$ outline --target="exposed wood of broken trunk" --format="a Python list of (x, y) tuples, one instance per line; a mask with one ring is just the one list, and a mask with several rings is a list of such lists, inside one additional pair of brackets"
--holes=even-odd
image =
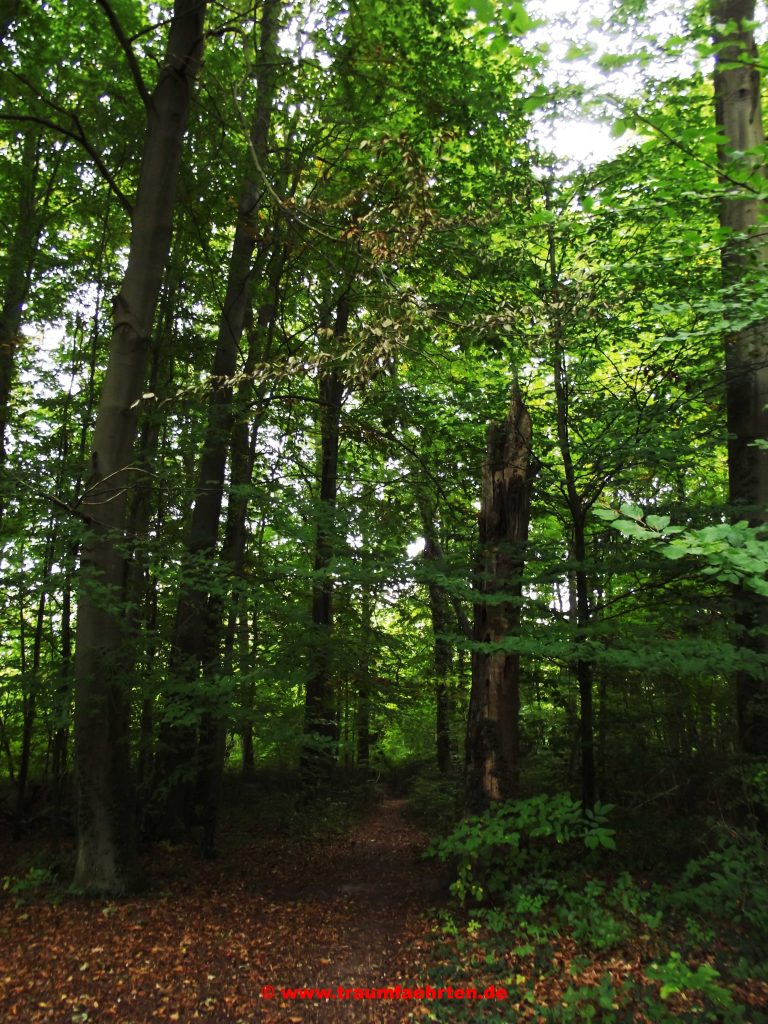
[(483, 486), (480, 519), (481, 566), (477, 583), (474, 623), (474, 640), (477, 645), (472, 657), (472, 685), (466, 747), (465, 811), (472, 813), (480, 811), (490, 803), (514, 797), (519, 779), (520, 655), (503, 648), (504, 642), (519, 629), (523, 572), (528, 531), (531, 477), (531, 418), (515, 386), (507, 418), (501, 423), (490, 423), (487, 432), (487, 455), (483, 470)]

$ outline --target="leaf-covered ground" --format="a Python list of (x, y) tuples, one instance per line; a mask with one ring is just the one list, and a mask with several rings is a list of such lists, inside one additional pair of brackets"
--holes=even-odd
[[(194, 859), (186, 848), (155, 848), (150, 869), (153, 886), (145, 896), (111, 903), (68, 899), (56, 905), (39, 895), (23, 900), (4, 892), (0, 933), (0, 1020), (24, 1022), (108, 1022), (139, 1024), (157, 1020), (227, 1022), (402, 1021), (407, 1013), (403, 1003), (352, 1000), (286, 1001), (280, 998), (280, 988), (381, 985), (398, 983), (402, 964), (417, 958), (428, 927), (425, 914), (440, 884), (434, 867), (418, 859), (425, 838), (403, 816), (402, 801), (384, 800), (370, 817), (346, 835), (307, 842), (292, 838), (225, 842), (221, 856), (212, 863)], [(262, 988), (273, 985), (276, 998), (264, 998)]]
[[(533, 942), (523, 934), (514, 943), (461, 926), (452, 932), (434, 928), (446, 883), (434, 863), (419, 858), (427, 838), (404, 816), (404, 801), (386, 798), (360, 823), (339, 836), (315, 838), (248, 836), (241, 822), (223, 839), (221, 856), (213, 862), (200, 861), (185, 847), (155, 846), (147, 869), (152, 885), (144, 896), (109, 903), (56, 896), (56, 889), (3, 893), (0, 926), (0, 1021), (143, 1024), (155, 1021), (208, 1021), (212, 1024), (291, 1024), (352, 1021), (391, 1024), (411, 1020), (582, 1021), (726, 1020), (704, 1013), (694, 997), (673, 996), (659, 1005), (659, 985), (647, 979), (647, 963), (661, 953), (651, 932), (640, 932), (611, 950), (585, 952), (568, 933)], [(355, 999), (355, 990), (399, 985), (410, 990), (474, 984), (483, 993), (489, 985), (505, 986), (506, 999), (475, 1002), (458, 999)], [(768, 983), (753, 978), (733, 994), (746, 1010), (739, 1020), (761, 1021), (768, 1005)], [(328, 988), (334, 998), (285, 999), (282, 989)], [(338, 998), (338, 985), (351, 990), (349, 998)]]

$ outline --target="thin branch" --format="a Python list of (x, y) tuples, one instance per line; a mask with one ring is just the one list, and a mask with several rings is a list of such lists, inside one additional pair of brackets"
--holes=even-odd
[(173, 23), (173, 14), (156, 22), (148, 25), (134, 34), (133, 36), (129, 37), (129, 41), (132, 45), (137, 40), (158, 30)]
[(76, 127), (75, 131), (49, 119), (31, 114), (15, 114), (0, 112), (0, 120), (28, 123), (34, 123), (48, 128), (58, 134), (73, 140), (82, 146), (91, 158), (100, 174), (125, 211), (130, 217), (133, 211), (131, 203), (122, 191), (99, 153), (84, 133), (80, 122), (76, 115), (69, 114)]
[(146, 109), (150, 109), (152, 102), (150, 94), (144, 82), (143, 77), (130, 41), (125, 34), (119, 20), (111, 6), (108, 0), (95, 0), (103, 10), (124, 53), (135, 84), (138, 92)]
[(34, 496), (42, 499), (70, 515), (80, 519), (89, 524), (92, 522), (91, 517), (74, 505), (55, 495), (31, 485), (27, 480), (4, 469), (2, 476)]
[[(744, 181), (740, 181), (727, 173), (723, 168), (704, 157), (699, 156), (670, 132), (660, 126), (651, 118), (634, 109), (628, 107), (619, 100), (611, 98), (610, 101), (624, 113), (629, 109), (630, 116), (634, 117), (643, 124), (649, 127), (667, 142), (691, 160), (703, 166), (717, 175), (721, 181), (759, 197), (763, 196), (763, 190), (758, 189)], [(758, 169), (753, 167), (753, 171)]]

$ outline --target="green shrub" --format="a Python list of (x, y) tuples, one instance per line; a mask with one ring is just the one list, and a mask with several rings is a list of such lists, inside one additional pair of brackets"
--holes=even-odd
[(721, 836), (717, 848), (700, 858), (691, 861), (685, 870), (678, 889), (670, 898), (673, 904), (706, 923), (722, 921), (732, 923), (741, 928), (757, 947), (768, 948), (768, 841), (758, 833), (748, 830), (727, 830)]
[(556, 908), (555, 916), (560, 923), (568, 928), (573, 937), (581, 947), (597, 950), (605, 950), (616, 946), (630, 938), (632, 930), (627, 920), (615, 914), (607, 905), (605, 886), (597, 880), (589, 880), (583, 890), (571, 890), (564, 893)]
[(582, 986), (577, 987), (571, 986), (564, 992), (560, 1004), (546, 1010), (546, 1019), (554, 1024), (579, 1024), (591, 1021), (614, 1022), (620, 1019), (617, 1013), (619, 1009), (619, 994), (610, 975), (606, 973), (598, 985)]
[(15, 897), (17, 906), (21, 905), (29, 898), (33, 898), (42, 894), (55, 896), (58, 902), (61, 884), (56, 871), (49, 867), (29, 867), (25, 874), (21, 876), (5, 876), (2, 880), (2, 889)]
[(457, 878), (451, 890), (463, 901), (470, 897), (478, 901), (501, 896), (523, 875), (545, 875), (564, 861), (563, 852), (566, 847), (576, 845), (594, 850), (600, 847), (615, 849), (614, 831), (604, 825), (611, 805), (596, 805), (594, 811), (584, 814), (579, 803), (564, 794), (557, 796), (539, 796), (525, 800), (494, 804), (482, 815), (467, 817), (448, 836), (433, 843), (428, 852), (442, 861), (455, 863)]
[(694, 996), (701, 1006), (697, 1006), (695, 1012), (697, 1019), (718, 1022), (718, 1024), (735, 1024), (745, 1020), (745, 1007), (735, 1003), (731, 992), (717, 981), (720, 976), (718, 971), (706, 963), (701, 964), (694, 970), (684, 961), (678, 952), (672, 952), (665, 964), (651, 964), (645, 971), (649, 978), (661, 983), (659, 994), (662, 1000), (666, 1000), (675, 995)]

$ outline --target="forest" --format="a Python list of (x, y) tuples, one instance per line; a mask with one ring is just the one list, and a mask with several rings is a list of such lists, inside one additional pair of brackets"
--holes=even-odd
[(0, 0), (0, 1018), (25, 1023), (193, 1021), (239, 1024), (315, 1021), (768, 1022), (768, 154), (762, 122), (765, 9), (753, 0), (559, 0)]

